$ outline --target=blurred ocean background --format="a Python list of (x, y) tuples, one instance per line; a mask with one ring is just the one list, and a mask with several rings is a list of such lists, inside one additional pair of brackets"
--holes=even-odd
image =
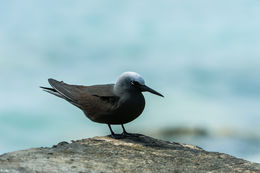
[[(142, 0), (111, 1), (101, 0), (94, 1), (82, 0), (76, 1), (68, 0), (64, 1), (38, 0), (9, 0), (0, 2), (0, 154), (7, 152), (34, 147), (51, 146), (61, 141), (67, 141), (109, 134), (108, 126), (91, 122), (79, 109), (60, 99), (42, 91), (38, 86), (48, 86), (47, 79), (51, 77), (68, 83), (87, 85), (109, 83), (114, 83), (119, 75), (125, 71), (136, 71), (144, 77), (147, 85), (164, 94), (166, 98), (161, 98), (145, 92), (146, 102), (146, 108), (140, 117), (125, 126), (129, 132), (140, 133), (164, 139), (197, 145), (209, 151), (223, 152), (255, 162), (260, 162), (260, 9), (260, 1), (254, 0), (217, 0), (209, 1), (205, 0), (187, 1), (168, 0), (162, 1)], [(116, 132), (121, 133), (121, 127), (113, 126)]]

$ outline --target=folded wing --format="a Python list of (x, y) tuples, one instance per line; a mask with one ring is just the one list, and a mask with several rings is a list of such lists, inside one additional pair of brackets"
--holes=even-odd
[(87, 110), (88, 113), (91, 113), (93, 111), (102, 113), (103, 112), (110, 111), (116, 108), (118, 104), (119, 99), (120, 98), (113, 94), (113, 88), (114, 84), (100, 85), (87, 86), (77, 85), (73, 85), (67, 84), (61, 81), (58, 81), (53, 79), (49, 79), (48, 81), (53, 88), (41, 87), (42, 88), (46, 91), (68, 101), (72, 104), (84, 110)]

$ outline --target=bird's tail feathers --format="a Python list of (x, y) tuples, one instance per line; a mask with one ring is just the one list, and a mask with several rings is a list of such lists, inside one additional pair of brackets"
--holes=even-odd
[(56, 89), (52, 88), (44, 87), (40, 86), (41, 89), (42, 87), (43, 91), (44, 91), (54, 95), (61, 98), (66, 100), (72, 104), (80, 108), (81, 108), (79, 104), (76, 103), (72, 100), (66, 97), (63, 96), (65, 95), (60, 94)]
[(44, 87), (40, 86), (40, 88), (44, 89), (42, 90), (48, 92), (49, 93), (64, 99), (64, 97), (58, 92), (54, 89), (52, 88)]

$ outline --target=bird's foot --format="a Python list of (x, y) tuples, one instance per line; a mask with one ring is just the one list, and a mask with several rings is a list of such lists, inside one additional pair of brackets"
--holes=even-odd
[(124, 137), (137, 137), (141, 135), (133, 133), (123, 132), (121, 135)]
[(112, 134), (107, 136), (115, 139), (122, 139), (128, 137), (139, 137), (140, 135), (141, 134), (130, 133), (124, 132), (120, 134)]
[(112, 134), (107, 136), (115, 139), (122, 139), (124, 136), (121, 134)]

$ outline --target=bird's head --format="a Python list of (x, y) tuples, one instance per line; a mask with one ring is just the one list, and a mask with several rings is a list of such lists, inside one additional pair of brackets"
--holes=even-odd
[(123, 72), (119, 77), (115, 85), (115, 89), (121, 92), (128, 91), (136, 91), (143, 92), (147, 91), (154, 94), (159, 96), (164, 97), (163, 95), (156, 91), (152, 89), (145, 85), (145, 81), (144, 80), (138, 73), (134, 72)]

